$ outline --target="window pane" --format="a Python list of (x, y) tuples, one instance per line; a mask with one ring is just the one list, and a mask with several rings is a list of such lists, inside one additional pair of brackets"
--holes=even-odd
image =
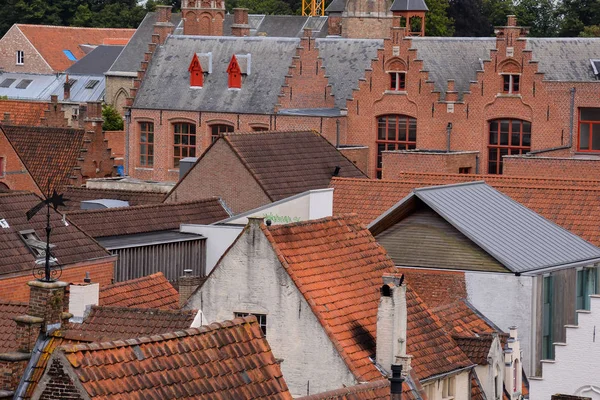
[(196, 149), (194, 148), (190, 148), (189, 155), (191, 157), (195, 157), (196, 155)]
[(148, 141), (149, 143), (153, 143), (155, 141), (153, 140), (154, 136), (153, 133), (149, 133), (148, 136)]
[(501, 130), (500, 139), (500, 145), (508, 145), (508, 136), (509, 138), (508, 132), (502, 131)]
[(145, 143), (147, 142), (147, 138), (145, 133), (141, 133), (140, 137), (140, 141), (141, 143)]
[(143, 154), (147, 154), (147, 145), (143, 144), (140, 147), (140, 153)]
[(147, 165), (149, 166), (153, 166), (153, 156), (148, 156), (148, 160)]
[(522, 146), (530, 147), (531, 145), (531, 134), (529, 133), (524, 133), (522, 137)]
[(581, 111), (580, 119), (584, 121), (600, 121), (600, 108), (582, 108)]
[(140, 163), (142, 166), (146, 165), (146, 156), (142, 153), (140, 156)]
[(385, 140), (386, 134), (386, 125), (385, 118), (379, 118), (378, 121), (378, 139), (381, 140)]
[(503, 92), (508, 93), (510, 90), (510, 75), (503, 75)]
[[(397, 126), (397, 121), (396, 117), (392, 116), (388, 118), (388, 131), (387, 140), (396, 140)], [(402, 121), (399, 122), (402, 123)]]
[(490, 148), (492, 149), (489, 149), (489, 160), (492, 161), (496, 161), (498, 157), (498, 149), (494, 148)]
[(387, 149), (385, 149), (389, 151), (396, 150), (396, 145), (394, 144), (387, 144)]
[(520, 134), (517, 132), (513, 131), (511, 135), (511, 146), (520, 146)]
[(589, 148), (589, 137), (590, 133), (589, 131), (590, 125), (588, 124), (581, 124), (580, 127), (580, 140), (579, 145), (581, 150), (588, 150)]
[(150, 155), (153, 155), (153, 145), (148, 145), (148, 153), (146, 154)]
[(531, 133), (531, 123), (526, 121), (522, 121), (522, 129), (523, 133)]
[(180, 155), (180, 147), (175, 147), (174, 149), (174, 153), (175, 157), (179, 157)]
[(497, 163), (494, 161), (490, 161), (488, 164), (488, 173), (491, 174), (496, 174), (497, 172)]
[(513, 80), (512, 91), (513, 93), (517, 93), (519, 92), (520, 82), (520, 76), (518, 75), (512, 75), (512, 82)]
[(189, 143), (189, 136), (185, 135), (181, 136), (181, 143), (184, 145), (188, 145)]
[(181, 135), (175, 134), (174, 137), (174, 142), (176, 145), (181, 143)]
[(396, 90), (397, 86), (397, 73), (392, 72), (391, 74), (390, 72), (390, 89), (392, 90)]
[(416, 141), (417, 124), (416, 119), (412, 118), (410, 118), (409, 121), (409, 136), (408, 140), (411, 141)]
[(404, 73), (399, 73), (399, 89), (405, 89), (406, 87), (406, 74)]
[(600, 150), (600, 124), (593, 124), (592, 127), (592, 138), (591, 149), (594, 150)]

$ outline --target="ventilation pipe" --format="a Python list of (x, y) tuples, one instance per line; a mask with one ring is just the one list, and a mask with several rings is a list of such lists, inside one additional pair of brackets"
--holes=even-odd
[(447, 148), (446, 152), (449, 153), (450, 153), (451, 147), (451, 138), (452, 124), (450, 121), (447, 125), (446, 129), (447, 139)]

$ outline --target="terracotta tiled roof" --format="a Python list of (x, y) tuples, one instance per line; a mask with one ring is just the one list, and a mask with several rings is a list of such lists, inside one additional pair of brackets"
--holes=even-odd
[(3, 120), (5, 113), (10, 113), (10, 124), (20, 125), (37, 126), (41, 124), (41, 119), (44, 115), (44, 110), (48, 109), (48, 104), (45, 102), (39, 102), (16, 100), (0, 100), (0, 120)]
[(472, 371), (471, 382), (471, 395), (470, 399), (473, 400), (486, 400), (486, 398), (485, 394), (481, 385), (481, 383), (475, 371), (475, 370)]
[[(393, 263), (384, 250), (355, 216), (339, 216), (292, 224), (267, 227), (262, 225), (263, 231), (272, 244), (280, 260), (310, 305), (343, 359), (359, 381), (370, 381), (381, 378), (381, 374), (370, 359), (375, 353), (376, 320), (383, 274), (395, 272)], [(407, 292), (408, 323), (407, 352), (413, 356), (413, 367), (419, 379), (470, 365), (469, 361), (443, 329), (439, 319), (429, 311), (417, 294), (409, 286)]]
[(473, 308), (465, 299), (460, 300), (445, 304), (431, 309), (439, 318), (446, 323), (447, 331), (454, 335), (465, 336), (475, 336), (483, 334), (490, 334), (496, 332), (501, 332), (498, 328), (493, 325), (490, 321), (485, 319), (477, 312)]
[(100, 306), (123, 307), (149, 308), (166, 309), (177, 309), (179, 305), (179, 294), (171, 284), (164, 276), (162, 272), (158, 272), (147, 276), (122, 282), (107, 286), (100, 290)]
[[(0, 275), (24, 271), (30, 271), (35, 262), (36, 258), (22, 239), (19, 231), (33, 229), (40, 239), (45, 238), (46, 217), (45, 212), (40, 212), (28, 222), (25, 213), (39, 203), (41, 199), (33, 194), (25, 192), (9, 192), (0, 194), (0, 219), (5, 219), (10, 227), (0, 229)], [(95, 241), (75, 226), (71, 224), (65, 226), (59, 213), (51, 209), (51, 224), (52, 228), (51, 241), (56, 247), (51, 250), (53, 254), (63, 266), (89, 260), (112, 256)]]
[(92, 399), (117, 398), (141, 399), (146, 398), (168, 399), (185, 398), (209, 399), (213, 398), (258, 399), (292, 399), (278, 365), (255, 317), (251, 316), (220, 323), (150, 337), (96, 344), (69, 346), (61, 348), (84, 389)]
[(465, 278), (464, 272), (458, 271), (450, 271), (427, 269), (397, 268), (397, 272), (405, 275), (406, 281), (419, 295), (429, 307), (433, 308), (453, 302), (467, 297)]
[(328, 187), (337, 165), (340, 167), (339, 176), (346, 177), (366, 177), (358, 168), (323, 137), (315, 132), (280, 132), (232, 134), (224, 134), (224, 138), (231, 146), (248, 169), (255, 177), (267, 195), (274, 201), (282, 199), (308, 190)]
[(181, 223), (209, 224), (230, 217), (218, 198), (212, 198), (188, 202), (155, 204), (94, 210), (81, 210), (68, 213), (68, 219), (94, 238), (142, 233), (158, 231), (178, 229)]
[(14, 317), (21, 315), (26, 314), (28, 310), (28, 304), (8, 301), (0, 301), (0, 353), (15, 351), (17, 350), (17, 345), (15, 337), (16, 325)]
[(600, 245), (600, 209), (600, 181), (569, 179), (553, 179), (518, 177), (507, 177), (492, 175), (430, 174), (403, 174), (400, 181), (391, 181), (333, 178), (331, 185), (334, 189), (334, 215), (353, 212), (358, 214), (362, 222), (368, 224), (411, 192), (414, 188), (479, 180), (483, 180), (488, 184), (541, 215), (595, 245)]
[(68, 186), (63, 192), (65, 198), (68, 199), (65, 210), (70, 211), (80, 210), (80, 202), (86, 200), (110, 199), (127, 201), (130, 206), (146, 205), (151, 204), (158, 204), (162, 203), (165, 197), (166, 193), (154, 192), (143, 192), (124, 190), (98, 189), (91, 189), (82, 187)]
[(63, 51), (68, 49), (78, 61), (86, 55), (80, 47), (80, 45), (89, 45), (116, 44), (112, 39), (119, 39), (117, 44), (121, 45), (126, 44), (131, 37), (135, 33), (135, 29), (103, 28), (86, 28), (57, 26), (35, 25), (17, 24), (18, 29), (23, 33), (54, 71), (64, 71), (74, 63), (74, 61), (69, 60)]
[(55, 334), (47, 338), (42, 348), (34, 351), (39, 351), (39, 357), (37, 363), (32, 368), (30, 375), (25, 377), (22, 383), (25, 387), (23, 399), (30, 399), (42, 376), (49, 360), (56, 348), (64, 344), (75, 343), (80, 343), (78, 342), (71, 342), (58, 335), (60, 333), (55, 331)]
[(7, 125), (2, 124), (0, 127), (16, 151), (34, 180), (43, 191), (47, 193), (48, 181), (50, 179), (50, 189), (59, 191), (69, 183), (69, 178), (75, 174), (75, 169), (79, 164), (78, 160), (84, 147), (84, 131), (76, 129), (43, 127), (38, 127)]
[(462, 337), (454, 336), (455, 341), (472, 362), (481, 365), (485, 365), (489, 364), (487, 359), (494, 338), (491, 334), (478, 337)]
[[(366, 383), (329, 391), (304, 397), (296, 398), (296, 400), (390, 400), (390, 384), (388, 380), (377, 380), (372, 382)], [(408, 384), (404, 383), (402, 398), (408, 400), (412, 400), (416, 399), (415, 395)]]
[(108, 341), (120, 339), (127, 339), (142, 336), (149, 336), (190, 328), (198, 311), (194, 310), (166, 310), (120, 307), (113, 307), (95, 306), (82, 323), (71, 323), (65, 334), (66, 339), (82, 341)]

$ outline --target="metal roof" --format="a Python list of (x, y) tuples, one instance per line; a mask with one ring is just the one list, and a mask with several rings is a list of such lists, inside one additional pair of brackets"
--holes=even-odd
[(394, 0), (394, 1), (390, 9), (392, 11), (427, 11), (429, 10), (424, 0)]
[(100, 245), (108, 250), (114, 250), (134, 247), (138, 247), (156, 245), (179, 242), (203, 240), (206, 240), (206, 237), (197, 234), (187, 233), (183, 233), (176, 231), (161, 231), (155, 232), (127, 235), (124, 235), (98, 238), (96, 239)]
[(66, 73), (73, 74), (78, 74), (101, 75), (108, 71), (115, 60), (123, 50), (124, 46), (112, 46), (100, 45), (90, 52), (66, 70)]
[(518, 273), (534, 273), (540, 270), (565, 267), (576, 264), (582, 265), (600, 262), (600, 249), (541, 216), (481, 181), (415, 189), (412, 193), (370, 224), (370, 229), (398, 209), (411, 204), (410, 200), (416, 197), (428, 206), (477, 245), (513, 272)]
[[(51, 95), (57, 95), (60, 102), (64, 100), (64, 85), (67, 75), (63, 74), (39, 74), (17, 73), (5, 73), (0, 74), (0, 85), (7, 79), (15, 79), (8, 87), (0, 87), (0, 96), (6, 96), (10, 99), (20, 99), (49, 101)], [(81, 75), (69, 74), (69, 81), (75, 82), (71, 85), (70, 94), (69, 102), (82, 103), (89, 101), (99, 101), (103, 100), (105, 89), (105, 80), (103, 75)], [(25, 80), (32, 80), (24, 89), (17, 88)]]

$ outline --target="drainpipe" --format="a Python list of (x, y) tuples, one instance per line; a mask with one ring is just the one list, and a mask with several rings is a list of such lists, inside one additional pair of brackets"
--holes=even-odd
[(336, 148), (339, 148), (340, 144), (340, 122), (338, 118), (336, 121)]
[(568, 148), (572, 147), (573, 141), (574, 123), (575, 101), (576, 88), (572, 87), (570, 90), (570, 128), (569, 143)]
[(449, 153), (450, 153), (451, 145), (451, 138), (452, 124), (450, 121), (447, 125), (446, 131), (447, 135), (447, 148), (446, 152)]
[(124, 174), (125, 176), (129, 176), (129, 139), (130, 129), (131, 113), (131, 109), (127, 108), (125, 112), (125, 144), (124, 165), (125, 169)]

